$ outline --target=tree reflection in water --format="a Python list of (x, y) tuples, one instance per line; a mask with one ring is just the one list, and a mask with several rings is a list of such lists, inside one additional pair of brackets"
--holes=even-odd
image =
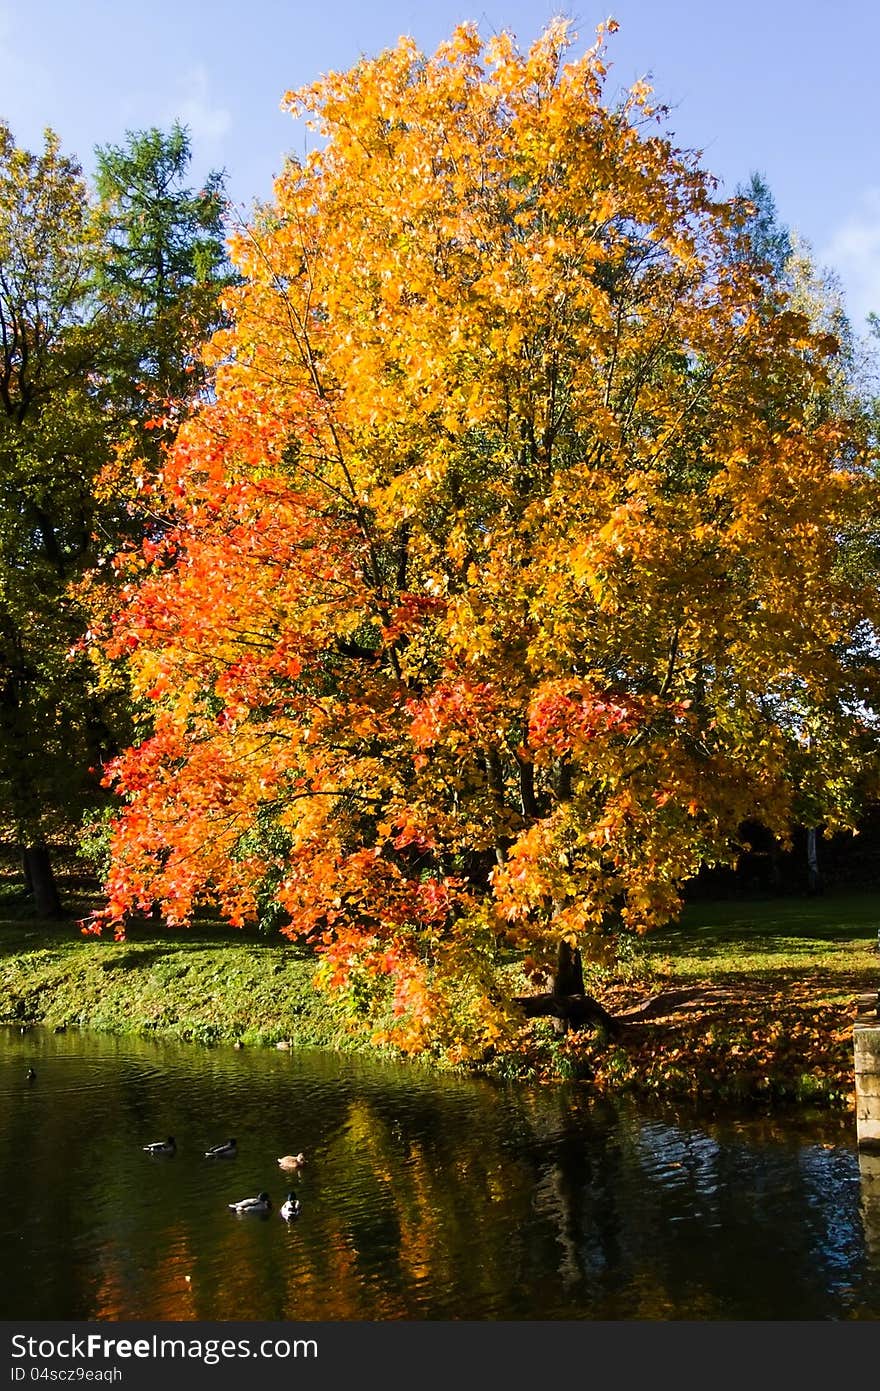
[[(700, 1117), (690, 1111), (596, 1102), (573, 1089), (505, 1086), (324, 1053), (233, 1052), (84, 1036), (0, 1033), (0, 1184), (17, 1198), (0, 1211), (0, 1308), (3, 1317), (214, 1319), (589, 1318), (790, 1318), (877, 1317), (880, 1307), (880, 1160), (856, 1156), (848, 1117), (801, 1125), (795, 1118)], [(292, 1147), (308, 1149), (310, 1161), (296, 1185), (303, 1209), (298, 1222), (235, 1218), (225, 1202), (266, 1187), (278, 1206), (287, 1188), (274, 1160)], [(206, 1136), (227, 1131), (239, 1137), (239, 1157), (223, 1167), (202, 1159)], [(143, 1137), (174, 1132), (178, 1155), (158, 1162), (140, 1152)], [(41, 1085), (27, 1090), (22, 1079), (32, 1062)]]

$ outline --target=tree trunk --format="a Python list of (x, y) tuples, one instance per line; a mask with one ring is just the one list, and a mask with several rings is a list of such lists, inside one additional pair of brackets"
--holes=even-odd
[(571, 764), (565, 759), (561, 759), (558, 766), (557, 781), (557, 799), (560, 803), (570, 801), (572, 796), (572, 773)]
[(533, 764), (529, 758), (516, 754), (519, 771), (520, 796), (522, 815), (528, 819), (538, 819), (540, 812), (535, 791)]
[(42, 917), (55, 918), (63, 916), (63, 911), (52, 867), (48, 849), (44, 843), (25, 847), (23, 856), (26, 880), (30, 885), (37, 914)]
[(807, 857), (808, 879), (808, 894), (813, 895), (821, 894), (823, 886), (818, 862), (817, 841), (816, 827), (809, 827), (807, 831)]
[(556, 996), (584, 995), (584, 984), (581, 954), (579, 948), (572, 948), (566, 939), (560, 939), (557, 952), (557, 963), (551, 993)]
[(26, 850), (24, 847), (20, 847), (20, 857), (22, 874), (24, 882), (24, 897), (29, 898), (33, 896), (33, 885), (30, 867)]
[[(568, 997), (582, 997), (584, 993), (584, 986), (581, 954), (579, 948), (572, 948), (565, 939), (560, 939), (557, 951), (557, 962), (551, 992), (554, 1001), (560, 1001)], [(570, 1010), (566, 1008), (558, 1012), (554, 1009), (553, 1015), (555, 1032), (563, 1037), (571, 1025), (577, 1026), (570, 1014)], [(586, 1018), (581, 1022), (589, 1022)]]
[(550, 1017), (557, 1021), (559, 1033), (565, 1033), (569, 1027), (578, 1029), (589, 1023), (598, 1023), (613, 1035), (619, 1031), (617, 1021), (592, 997), (585, 993), (581, 955), (579, 948), (572, 948), (565, 939), (561, 939), (558, 948), (556, 969), (551, 993), (532, 996), (515, 997), (527, 1018)]
[(618, 1035), (621, 1025), (592, 997), (583, 993), (564, 996), (549, 994), (514, 997), (514, 1001), (522, 1010), (525, 1018), (549, 1017), (559, 1021), (563, 1033), (569, 1028), (577, 1030), (591, 1023), (600, 1024), (609, 1034)]

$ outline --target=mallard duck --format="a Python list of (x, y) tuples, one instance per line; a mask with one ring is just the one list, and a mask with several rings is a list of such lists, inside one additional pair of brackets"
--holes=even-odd
[(176, 1153), (176, 1142), (174, 1137), (168, 1137), (166, 1140), (150, 1144), (143, 1147), (144, 1152), (156, 1155), (164, 1154), (168, 1155)]
[(205, 1157), (212, 1158), (235, 1157), (237, 1153), (237, 1143), (234, 1138), (230, 1138), (227, 1142), (214, 1146), (205, 1152)]
[(303, 1153), (295, 1155), (288, 1155), (278, 1158), (277, 1162), (280, 1167), (285, 1170), (297, 1170), (305, 1163), (305, 1157)]
[(300, 1212), (300, 1203), (295, 1193), (291, 1191), (288, 1195), (280, 1210), (280, 1214), (285, 1220), (289, 1221), (297, 1217)]
[(270, 1211), (272, 1204), (267, 1192), (261, 1192), (257, 1197), (247, 1198), (234, 1203), (228, 1204), (229, 1209), (241, 1214), (254, 1213), (264, 1213)]

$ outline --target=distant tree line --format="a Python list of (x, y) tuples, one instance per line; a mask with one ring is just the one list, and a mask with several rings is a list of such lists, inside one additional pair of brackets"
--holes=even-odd
[(0, 824), (5, 838), (19, 844), (26, 881), (42, 915), (61, 911), (50, 858), (53, 840), (74, 838), (85, 811), (101, 804), (100, 768), (136, 734), (137, 724), (121, 669), (111, 670), (85, 642), (89, 628), (112, 604), (114, 555), (165, 524), (150, 495), (165, 445), (208, 385), (199, 347), (224, 320), (219, 297), (231, 278), (224, 237), (223, 176), (213, 173), (198, 190), (188, 186), (191, 146), (183, 127), (129, 133), (122, 144), (98, 148), (93, 186), (50, 130), (38, 154), (18, 147), (8, 126), (0, 123)]

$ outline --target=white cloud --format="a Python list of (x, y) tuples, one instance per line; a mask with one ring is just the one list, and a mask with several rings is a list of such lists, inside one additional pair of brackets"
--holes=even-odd
[(210, 99), (208, 74), (204, 65), (198, 65), (188, 72), (182, 84), (182, 94), (170, 115), (189, 128), (194, 147), (201, 147), (207, 155), (217, 148), (232, 124), (231, 113), (223, 106), (212, 104)]
[(849, 315), (855, 327), (862, 328), (868, 312), (880, 313), (880, 188), (874, 186), (863, 193), (856, 208), (836, 228), (827, 244), (821, 250), (818, 260), (836, 270), (845, 289)]

